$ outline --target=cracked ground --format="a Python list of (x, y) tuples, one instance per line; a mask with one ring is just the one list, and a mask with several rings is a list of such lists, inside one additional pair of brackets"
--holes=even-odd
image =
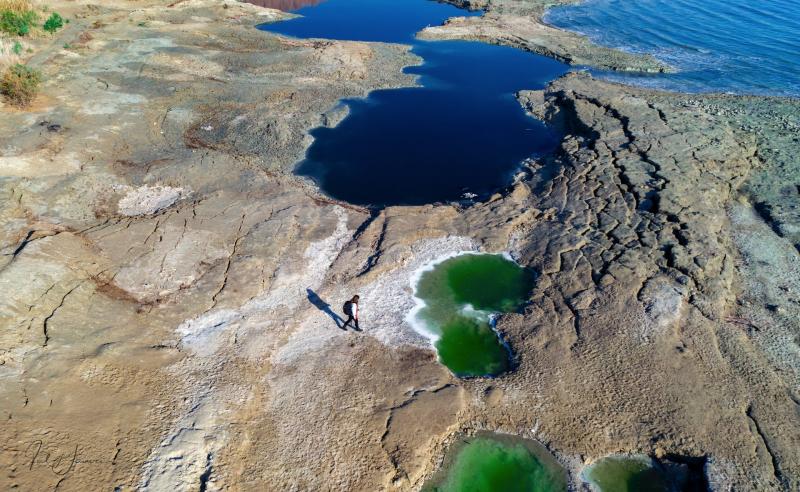
[[(26, 112), (3, 106), (0, 124), (0, 255), (0, 406), (3, 488), (77, 490), (416, 490), (438, 469), (449, 443), (462, 434), (491, 429), (541, 440), (567, 467), (574, 484), (583, 465), (611, 453), (667, 454), (703, 460), (715, 490), (793, 490), (800, 487), (799, 354), (800, 285), (797, 225), (797, 103), (778, 99), (666, 94), (603, 83), (582, 74), (568, 74), (543, 91), (518, 93), (521, 105), (565, 135), (556, 153), (526, 166), (525, 178), (480, 204), (390, 207), (376, 212), (330, 200), (290, 171), (309, 144), (308, 130), (340, 121), (337, 100), (414, 82), (400, 68), (416, 60), (400, 45), (290, 40), (255, 31), (254, 25), (282, 14), (232, 2), (147, 0), (102, 6), (54, 2), (75, 20), (37, 56), (47, 78), (42, 97)], [(515, 371), (496, 379), (459, 380), (441, 366), (427, 340), (404, 321), (414, 304), (410, 282), (413, 273), (433, 259), (461, 251), (509, 252), (540, 275), (525, 310), (499, 318), (498, 327), (515, 354)], [(310, 300), (310, 292), (335, 309), (356, 291), (364, 298), (364, 333), (343, 332)]]

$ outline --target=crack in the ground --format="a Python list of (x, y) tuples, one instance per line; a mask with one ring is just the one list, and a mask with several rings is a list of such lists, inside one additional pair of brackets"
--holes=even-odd
[(239, 244), (246, 234), (242, 235), (242, 231), (247, 214), (243, 213), (240, 221), (232, 249), (226, 260), (226, 266), (223, 273), (223, 279), (221, 284), (217, 291), (213, 295), (211, 299), (212, 301), (212, 305), (211, 309), (215, 308), (217, 304), (217, 299), (226, 287), (228, 282), (228, 276), (233, 259), (236, 256)]
[(365, 267), (358, 273), (358, 277), (364, 275), (377, 265), (382, 255), (382, 249), (388, 229), (388, 219), (385, 217), (380, 232), (372, 247), (372, 253), (368, 258)]
[(199, 478), (199, 492), (206, 492), (208, 485), (210, 479), (213, 471), (213, 466), (212, 461), (213, 457), (212, 453), (207, 453), (205, 469)]
[(750, 421), (763, 444), (766, 451), (770, 455), (773, 474), (778, 483), (785, 485), (785, 480), (781, 470), (779, 461), (766, 435), (763, 431), (758, 421), (753, 414), (753, 406), (752, 402), (747, 408), (745, 412), (747, 417)]
[(43, 321), (43, 333), (44, 339), (42, 347), (47, 347), (49, 342), (50, 337), (48, 332), (49, 326), (50, 321), (55, 315), (64, 305), (67, 298), (71, 294), (85, 282), (81, 281), (73, 287), (62, 297), (60, 302)]

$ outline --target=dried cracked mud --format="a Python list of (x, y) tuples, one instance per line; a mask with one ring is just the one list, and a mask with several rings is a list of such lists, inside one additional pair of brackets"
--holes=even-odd
[[(418, 490), (437, 470), (451, 441), (485, 429), (542, 441), (567, 468), (575, 491), (584, 465), (616, 453), (700, 459), (713, 490), (797, 490), (800, 486), (800, 205), (797, 100), (668, 94), (597, 81), (584, 74), (569, 74), (542, 91), (520, 91), (519, 103), (566, 135), (554, 155), (527, 163), (525, 177), (483, 203), (388, 208), (377, 213), (330, 200), (290, 171), (310, 143), (309, 130), (344, 118), (338, 99), (415, 82), (400, 69), (418, 61), (402, 46), (371, 43), (292, 40), (260, 32), (252, 26), (285, 14), (227, 0), (144, 1), (52, 3), (74, 20), (54, 39), (41, 39), (32, 60), (47, 76), (43, 93), (27, 111), (1, 106), (0, 131), (0, 325), (0, 487), (29, 490)], [(432, 346), (403, 320), (415, 304), (409, 279), (423, 264), (462, 251), (507, 252), (540, 273), (528, 306), (520, 313), (501, 316), (496, 326), (516, 354), (515, 371), (496, 379), (459, 380), (438, 362)], [(336, 309), (355, 291), (363, 297), (363, 333), (341, 331), (309, 298), (315, 296)], [(539, 11), (539, 2), (507, 2)]]

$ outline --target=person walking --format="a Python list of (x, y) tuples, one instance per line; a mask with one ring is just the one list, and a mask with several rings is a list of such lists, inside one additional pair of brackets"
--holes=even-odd
[(361, 331), (359, 325), (359, 304), (359, 295), (354, 295), (352, 299), (345, 302), (343, 308), (344, 314), (347, 315), (347, 319), (342, 327), (344, 330), (352, 322), (354, 322), (354, 329), (357, 331)]

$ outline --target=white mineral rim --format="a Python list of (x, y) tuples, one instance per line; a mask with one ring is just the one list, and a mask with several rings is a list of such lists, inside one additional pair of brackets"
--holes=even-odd
[[(439, 256), (423, 265), (412, 273), (410, 280), (413, 296), (414, 306), (405, 317), (405, 321), (418, 333), (428, 339), (433, 349), (440, 336), (435, 330), (428, 326), (418, 314), (427, 306), (426, 302), (417, 295), (417, 289), (422, 276), (426, 273), (434, 270), (437, 266), (446, 261), (459, 256), (468, 255), (500, 255), (518, 265), (516, 261), (509, 252), (501, 252), (495, 253), (472, 250), (459, 250)], [(477, 310), (472, 306), (468, 304), (461, 308), (462, 313), (470, 317), (477, 317), (488, 316), (490, 325), (501, 341), (503, 340), (495, 330), (496, 313)]]

